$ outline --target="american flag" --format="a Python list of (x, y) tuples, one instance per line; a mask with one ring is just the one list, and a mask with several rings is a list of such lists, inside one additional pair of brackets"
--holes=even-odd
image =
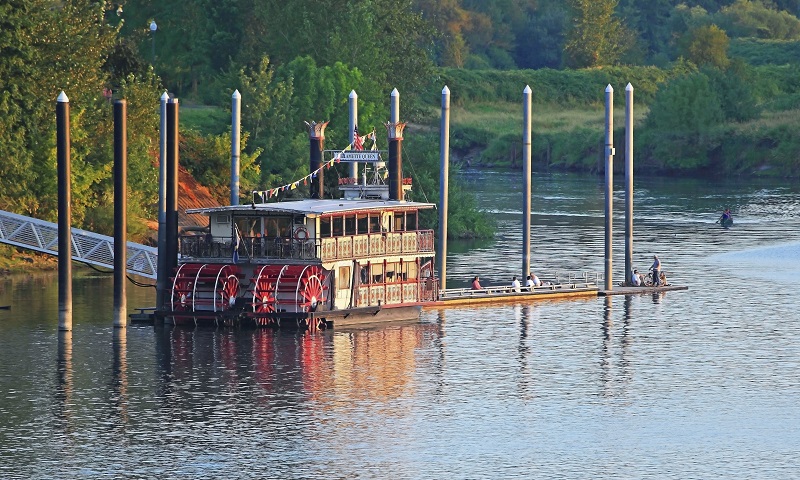
[(363, 141), (364, 139), (358, 134), (358, 130), (357, 126), (354, 126), (354, 130), (353, 147), (354, 150), (364, 150)]

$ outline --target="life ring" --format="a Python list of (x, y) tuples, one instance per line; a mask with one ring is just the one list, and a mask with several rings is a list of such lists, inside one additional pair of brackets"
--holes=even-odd
[(297, 227), (294, 231), (294, 239), (300, 241), (304, 241), (308, 239), (309, 237), (309, 233), (307, 229), (303, 226), (299, 226), (301, 227)]

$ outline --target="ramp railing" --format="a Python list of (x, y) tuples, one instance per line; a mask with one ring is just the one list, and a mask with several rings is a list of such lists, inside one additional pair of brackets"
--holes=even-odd
[[(47, 254), (58, 256), (58, 225), (53, 223), (0, 210), (0, 242), (28, 249)], [(80, 229), (71, 228), (72, 259), (78, 261), (97, 266), (113, 269), (114, 265), (114, 238)], [(157, 248), (131, 242), (127, 242), (127, 272), (156, 280), (157, 272)]]

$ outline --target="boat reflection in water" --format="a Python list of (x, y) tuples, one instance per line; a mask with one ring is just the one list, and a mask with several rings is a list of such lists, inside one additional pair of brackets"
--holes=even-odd
[[(325, 406), (348, 405), (363, 399), (378, 403), (387, 402), (409, 393), (414, 375), (418, 368), (416, 354), (420, 349), (427, 349), (438, 340), (440, 325), (415, 322), (409, 324), (308, 333), (292, 332), (268, 329), (191, 329), (167, 326), (156, 328), (157, 342), (156, 356), (161, 374), (163, 399), (172, 407), (191, 408), (208, 403), (209, 398), (217, 397), (219, 402), (230, 402), (238, 407), (243, 402), (270, 409), (291, 408), (308, 402)], [(194, 394), (194, 390), (204, 393), (205, 400)], [(219, 390), (220, 395), (208, 395), (210, 391)]]

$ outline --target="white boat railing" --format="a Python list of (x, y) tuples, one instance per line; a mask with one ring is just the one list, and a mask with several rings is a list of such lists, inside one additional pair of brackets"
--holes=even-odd
[(569, 291), (590, 289), (597, 290), (597, 284), (593, 282), (582, 282), (551, 283), (537, 287), (515, 287), (503, 285), (504, 286), (489, 286), (478, 289), (466, 288), (446, 289), (440, 291), (440, 299), (457, 298), (483, 297), (495, 295), (531, 295), (561, 291)]
[[(28, 217), (0, 210), (0, 242), (47, 254), (58, 256), (58, 224)], [(111, 237), (71, 227), (72, 260), (97, 266), (114, 269), (114, 239)], [(157, 279), (157, 248), (131, 242), (127, 242), (127, 272), (151, 279)]]

